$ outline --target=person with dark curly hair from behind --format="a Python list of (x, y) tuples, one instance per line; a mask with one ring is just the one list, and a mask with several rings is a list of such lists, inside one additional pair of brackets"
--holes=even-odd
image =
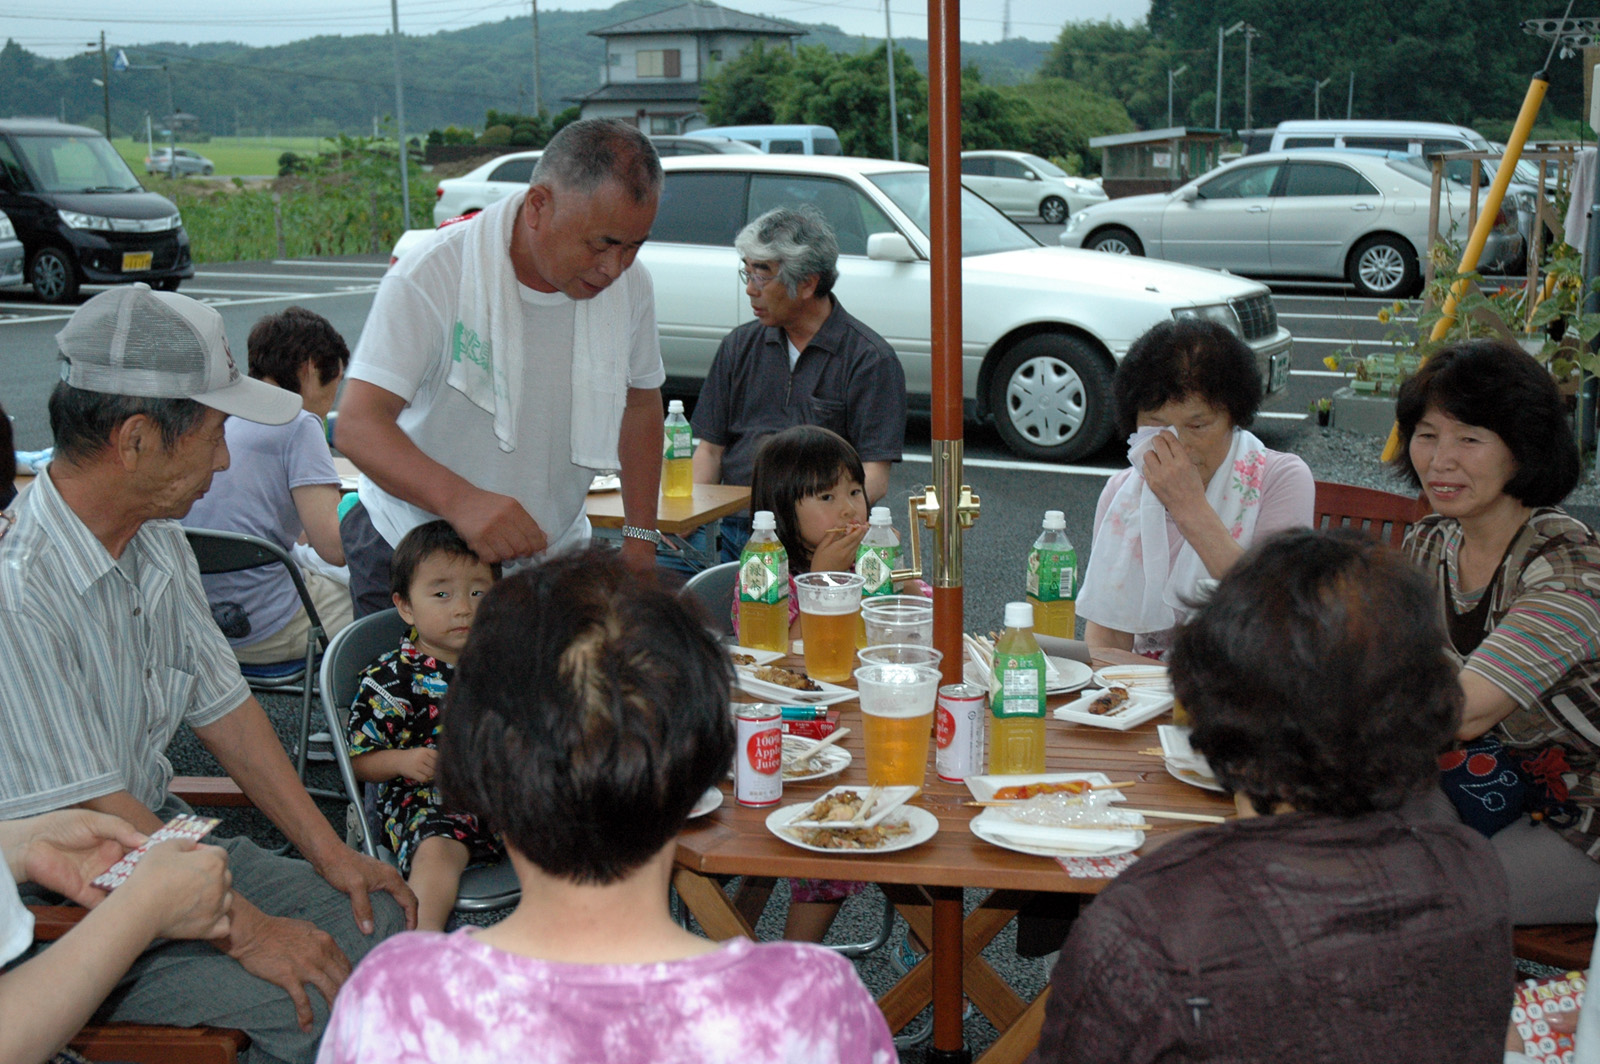
[(339, 995), (318, 1064), (495, 1064), (522, 1060), (559, 1063), (602, 1060), (616, 1064), (894, 1064), (896, 1052), (885, 1020), (848, 960), (813, 944), (712, 942), (675, 924), (667, 904), (676, 840), (696, 802), (725, 778), (735, 752), (735, 729), (727, 708), (732, 668), (698, 610), (638, 579), (614, 550), (558, 556), (504, 578), (484, 597), (449, 690), (436, 773), (445, 802), (500, 829), (522, 889), (517, 909), (495, 927), (403, 935), (357, 968)]
[(1034, 1061), (1072, 1064), (1207, 1061), (1385, 1064), (1396, 1061), (1485, 1062), (1502, 1060), (1512, 972), (1507, 884), (1484, 839), (1458, 824), (1413, 824), (1396, 812), (1407, 799), (1437, 781), (1437, 758), (1458, 728), (1462, 695), (1427, 583), (1402, 556), (1358, 534), (1293, 531), (1268, 539), (1241, 558), (1177, 637), (1170, 664), (1175, 691), (1193, 718), (1192, 743), (1236, 801), (1239, 819), (1177, 837), (1120, 874), (1078, 918), (1052, 975), (1045, 1023)]
[[(1493, 339), (1452, 345), (1436, 353), (1398, 392), (1396, 417), (1402, 449), (1393, 467), (1424, 493), (1435, 512), (1412, 527), (1402, 548), (1435, 585), (1435, 615), (1444, 626), (1466, 698), (1457, 738), (1471, 744), (1464, 752), (1476, 762), (1495, 759), (1495, 768), (1460, 781), (1459, 771), (1445, 776), (1450, 801), (1439, 791), (1429, 797), (1428, 816), (1463, 820), (1489, 837), (1510, 882), (1515, 924), (1591, 923), (1600, 893), (1600, 822), (1592, 808), (1600, 792), (1600, 537), (1557, 505), (1577, 486), (1583, 469), (1563, 401), (1548, 369), (1520, 349)], [(1482, 787), (1509, 774), (1518, 782)]]

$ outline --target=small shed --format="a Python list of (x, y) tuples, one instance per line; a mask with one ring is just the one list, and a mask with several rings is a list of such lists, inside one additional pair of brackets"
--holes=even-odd
[(1138, 194), (1169, 191), (1216, 166), (1224, 140), (1230, 135), (1228, 130), (1179, 126), (1133, 133), (1090, 138), (1089, 146), (1101, 149), (1101, 169), (1104, 191), (1112, 198)]

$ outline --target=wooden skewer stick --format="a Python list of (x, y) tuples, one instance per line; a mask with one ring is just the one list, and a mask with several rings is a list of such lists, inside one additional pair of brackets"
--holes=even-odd
[(1125, 807), (1119, 807), (1126, 812), (1138, 814), (1145, 817), (1151, 817), (1180, 820), (1203, 823), (1221, 824), (1227, 822), (1230, 818), (1218, 815), (1172, 812), (1144, 809), (1133, 809)]

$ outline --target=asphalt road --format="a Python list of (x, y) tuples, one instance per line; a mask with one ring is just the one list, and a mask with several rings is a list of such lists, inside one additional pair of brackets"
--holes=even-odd
[[(1006, 450), (991, 426), (967, 425), (966, 477), (981, 499), (982, 513), (966, 540), (967, 626), (971, 628), (998, 627), (1005, 601), (1022, 596), (1025, 556), (1047, 508), (1066, 512), (1068, 536), (1082, 549), (1088, 544), (1095, 502), (1106, 477), (1126, 462), (1118, 442), (1075, 466), (1019, 461)], [(181, 291), (213, 305), (223, 316), (232, 348), (242, 356), (250, 327), (260, 316), (292, 304), (302, 304), (328, 317), (354, 347), (385, 266), (383, 259), (364, 257), (204, 265)], [(1307, 404), (1339, 387), (1341, 379), (1322, 364), (1322, 358), (1345, 347), (1380, 344), (1391, 327), (1375, 320), (1381, 301), (1356, 297), (1341, 285), (1274, 285), (1281, 320), (1296, 338), (1290, 387), (1271, 404), (1255, 428), (1269, 447), (1304, 429)], [(18, 449), (39, 449), (50, 444), (45, 402), (56, 378), (53, 337), (71, 310), (38, 305), (27, 288), (0, 290), (0, 401), (13, 416)], [(906, 458), (893, 473), (890, 498), (902, 536), (906, 530), (906, 496), (923, 485), (929, 473), (929, 419), (913, 416), (908, 432)], [(1040, 239), (1051, 243), (1060, 227), (1028, 226)]]

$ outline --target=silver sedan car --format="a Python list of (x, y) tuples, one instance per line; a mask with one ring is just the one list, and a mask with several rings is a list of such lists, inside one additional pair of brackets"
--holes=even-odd
[[(1115, 199), (1074, 214), (1060, 240), (1064, 246), (1159, 258), (1259, 277), (1345, 279), (1364, 295), (1390, 298), (1415, 296), (1423, 284), (1419, 264), (1426, 252), (1431, 189), (1430, 172), (1413, 160), (1355, 151), (1293, 151), (1245, 156), (1169, 192)], [(1521, 254), (1522, 238), (1509, 214), (1503, 210), (1480, 259), (1480, 269), (1511, 262)], [(1466, 240), (1469, 191), (1447, 187), (1440, 202), (1440, 235)]]
[(23, 245), (18, 238), (14, 227), (5, 213), (0, 211), (0, 286), (21, 285), (24, 279), (23, 274), (25, 253)]

